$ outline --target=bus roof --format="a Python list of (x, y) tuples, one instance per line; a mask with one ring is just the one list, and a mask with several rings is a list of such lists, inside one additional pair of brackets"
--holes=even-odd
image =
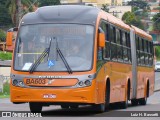
[(130, 26), (124, 23), (121, 19), (117, 18), (109, 13), (106, 13), (105, 11), (106, 17), (107, 15), (107, 20), (111, 23), (115, 25), (117, 25), (117, 26), (130, 31)]
[(148, 34), (144, 31), (143, 30), (136, 27), (132, 25), (131, 26), (135, 31), (136, 34), (140, 36), (149, 40), (153, 40), (152, 39), (151, 35)]
[(134, 26), (131, 26), (131, 27), (123, 22), (123, 21), (108, 13), (103, 11), (102, 10), (92, 6), (74, 5), (57, 5), (55, 6), (47, 6), (38, 8), (35, 12), (32, 12), (27, 14), (23, 17), (21, 22), (23, 26), (24, 25), (29, 24), (48, 23), (70, 23), (87, 24), (96, 25), (98, 14), (109, 22), (123, 29), (130, 31), (131, 28), (133, 28), (139, 36), (143, 37), (147, 39), (152, 40), (152, 37), (144, 31)]
[(32, 12), (25, 15), (22, 20), (22, 25), (27, 24), (47, 23), (76, 23), (91, 24), (95, 25), (96, 23), (97, 18), (98, 14), (100, 11), (100, 9), (93, 7), (89, 6), (75, 5), (58, 5), (56, 6), (47, 6), (38, 8), (35, 12)]

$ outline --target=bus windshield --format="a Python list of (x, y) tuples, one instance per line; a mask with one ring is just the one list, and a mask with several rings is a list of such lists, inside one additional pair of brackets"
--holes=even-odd
[[(34, 71), (68, 71), (67, 66), (70, 68), (70, 70), (75, 71), (87, 71), (91, 69), (92, 68), (93, 54), (93, 47), (94, 27), (89, 25), (66, 24), (65, 24), (38, 24), (34, 25), (29, 25), (21, 26), (19, 33), (17, 37), (14, 59), (14, 68), (15, 70), (24, 71), (30, 71), (31, 68), (33, 72), (33, 68), (34, 66)], [(58, 51), (62, 53), (60, 55)], [(66, 61), (68, 65), (66, 66)], [(47, 50), (47, 52), (43, 51)]]

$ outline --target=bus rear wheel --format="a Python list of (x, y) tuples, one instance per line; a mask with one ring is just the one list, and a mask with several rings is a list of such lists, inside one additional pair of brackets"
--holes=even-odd
[(138, 100), (136, 99), (135, 99), (131, 100), (132, 107), (133, 106), (137, 106), (138, 104)]
[(43, 107), (42, 103), (34, 102), (29, 102), (30, 111), (33, 113), (40, 113), (42, 111), (42, 107)]
[(142, 105), (146, 105), (147, 101), (147, 97), (139, 99), (139, 104)]
[(142, 105), (146, 105), (147, 101), (147, 97), (149, 96), (149, 80), (147, 83), (146, 89), (147, 87), (145, 97), (140, 99), (139, 100), (139, 104)]
[(128, 99), (127, 96), (125, 101), (121, 103), (121, 107), (122, 109), (126, 109), (128, 106)]

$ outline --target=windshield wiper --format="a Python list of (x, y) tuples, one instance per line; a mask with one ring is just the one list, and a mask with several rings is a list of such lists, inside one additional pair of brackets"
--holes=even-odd
[(38, 66), (45, 57), (47, 54), (49, 57), (49, 53), (51, 45), (52, 39), (51, 39), (49, 47), (45, 49), (35, 62), (36, 63), (32, 64), (31, 69), (30, 67), (29, 73), (33, 73), (33, 72)]
[(58, 45), (57, 38), (56, 41), (56, 50), (58, 53), (64, 64), (67, 69), (69, 74), (72, 74), (72, 70), (69, 65), (63, 54), (60, 49)]

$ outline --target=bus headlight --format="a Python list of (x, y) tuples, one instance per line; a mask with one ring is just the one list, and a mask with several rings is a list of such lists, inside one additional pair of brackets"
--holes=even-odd
[(13, 83), (14, 86), (17, 86), (18, 84), (18, 80), (14, 79), (12, 83)]
[(83, 86), (84, 85), (83, 81), (81, 81), (77, 84), (79, 84), (79, 86)]
[(87, 80), (83, 81), (79, 81), (78, 83), (78, 86), (76, 87), (84, 87), (91, 86), (92, 82), (91, 84), (91, 80)]
[(12, 81), (12, 83), (13, 85), (19, 87), (17, 86), (21, 87), (24, 87), (25, 86), (23, 81), (15, 79)]
[(90, 80), (87, 80), (84, 82), (86, 86), (90, 86), (91, 84)]

